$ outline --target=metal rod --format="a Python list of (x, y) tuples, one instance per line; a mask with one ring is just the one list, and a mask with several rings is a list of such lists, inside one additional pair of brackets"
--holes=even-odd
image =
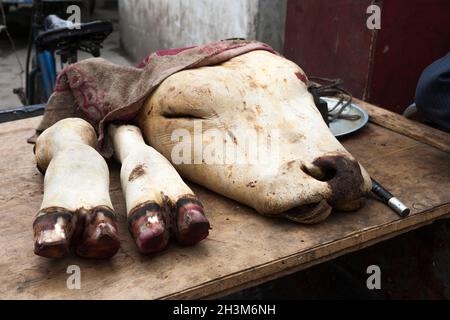
[(36, 116), (41, 115), (45, 112), (44, 111), (46, 105), (44, 104), (38, 104), (36, 105), (31, 105), (18, 107), (7, 109), (0, 110), (0, 123), (17, 120)]
[(405, 204), (395, 197), (392, 194), (376, 181), (372, 178), (371, 177), (372, 183), (372, 192), (376, 195), (386, 204), (396, 212), (401, 218), (408, 216), (410, 212), (410, 210)]

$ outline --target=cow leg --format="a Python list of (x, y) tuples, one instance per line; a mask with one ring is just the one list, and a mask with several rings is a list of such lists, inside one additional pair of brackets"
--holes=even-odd
[(166, 248), (171, 232), (180, 244), (192, 245), (207, 237), (210, 225), (204, 214), (202, 205), (192, 191), (183, 181), (170, 162), (154, 149), (146, 144), (138, 127), (129, 125), (116, 126), (111, 124), (107, 130), (113, 142), (116, 158), (121, 164), (121, 184), (125, 196), (129, 229), (141, 253), (150, 253), (159, 251)]
[(43, 132), (36, 141), (35, 154), (39, 170), (45, 174), (44, 183), (44, 197), (39, 211), (33, 225), (35, 241), (35, 254), (47, 257), (60, 257), (73, 248), (79, 256), (91, 258), (108, 258), (116, 253), (120, 245), (116, 220), (109, 194), (109, 173), (107, 164), (100, 154), (93, 148), (96, 143), (96, 134), (91, 125), (82, 119), (74, 118), (68, 118), (58, 122)]

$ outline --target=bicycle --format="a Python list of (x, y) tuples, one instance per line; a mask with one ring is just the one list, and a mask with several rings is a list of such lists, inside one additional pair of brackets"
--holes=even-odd
[[(70, 21), (61, 18), (55, 14), (46, 15), (51, 10), (55, 13), (55, 5), (60, 5), (58, 14), (64, 17), (69, 15), (64, 10), (70, 5), (75, 4), (82, 6), (85, 1), (33, 0), (25, 0), (32, 3), (32, 9), (29, 40), (28, 41), (25, 71), (26, 76), (25, 85), (25, 92), (19, 92), (15, 90), (24, 105), (32, 105), (46, 103), (54, 89), (57, 76), (56, 54), (60, 57), (61, 70), (68, 64), (76, 63), (78, 59), (78, 51), (84, 51), (95, 57), (99, 57), (103, 42), (113, 29), (111, 21), (95, 21), (76, 24)], [(19, 1), (24, 4), (24, 0)]]

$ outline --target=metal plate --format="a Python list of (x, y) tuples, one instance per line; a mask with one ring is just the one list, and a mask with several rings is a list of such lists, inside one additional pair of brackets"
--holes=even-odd
[[(337, 137), (343, 136), (354, 132), (360, 129), (366, 125), (369, 119), (368, 113), (364, 109), (353, 103), (345, 109), (341, 114), (354, 115), (359, 115), (360, 119), (354, 121), (343, 119), (336, 119), (330, 123), (330, 129), (334, 136)], [(335, 98), (321, 97), (321, 99), (327, 102), (329, 110), (333, 108), (339, 100)]]

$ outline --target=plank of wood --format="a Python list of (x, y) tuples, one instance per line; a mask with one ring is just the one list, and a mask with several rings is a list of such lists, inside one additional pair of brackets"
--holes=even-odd
[(366, 110), (370, 116), (369, 121), (404, 135), (435, 147), (446, 152), (450, 153), (450, 134), (415, 121), (406, 118), (398, 114), (385, 109), (380, 108), (358, 99), (354, 98), (354, 102)]
[[(261, 284), (268, 281), (279, 278), (310, 267), (333, 259), (345, 254), (360, 250), (380, 242), (429, 224), (438, 218), (447, 217), (450, 210), (450, 204), (442, 206), (423, 213), (428, 215), (426, 220), (422, 219), (414, 221), (410, 220), (408, 222), (409, 226), (399, 229), (395, 222), (388, 226), (379, 226), (391, 228), (391, 232), (387, 234), (380, 232), (379, 228), (375, 228), (365, 234), (365, 242), (357, 243), (353, 247), (348, 247), (348, 244), (343, 244), (344, 248), (341, 251), (337, 250), (337, 242), (347, 242), (349, 239), (340, 239), (335, 242), (292, 255), (254, 268), (249, 275), (248, 270), (244, 270), (239, 274), (235, 274), (203, 284), (193, 288), (164, 297), (162, 299), (210, 299), (219, 298), (232, 293)], [(212, 295), (207, 294), (214, 291)], [(278, 267), (281, 264), (283, 268)]]
[[(203, 203), (213, 228), (208, 238), (195, 247), (182, 247), (172, 243), (165, 252), (150, 257), (140, 256), (127, 230), (124, 201), (120, 187), (118, 165), (111, 163), (111, 195), (114, 206), (119, 215), (119, 228), (122, 235), (121, 248), (116, 256), (107, 261), (93, 261), (70, 256), (60, 260), (50, 260), (33, 255), (32, 222), (42, 200), (43, 178), (36, 168), (32, 148), (26, 141), (39, 121), (38, 117), (0, 125), (0, 179), (2, 186), (0, 193), (0, 298), (25, 299), (113, 299), (198, 298), (215, 297), (269, 280), (372, 244), (431, 222), (450, 213), (450, 155), (416, 140), (373, 124), (342, 140), (347, 149), (354, 154), (373, 176), (413, 209), (409, 218), (401, 219), (392, 211), (374, 198), (369, 198), (364, 209), (350, 213), (334, 213), (323, 223), (311, 226), (303, 226), (289, 221), (267, 218), (259, 215), (251, 209), (196, 185), (191, 185)], [(69, 275), (65, 272), (70, 265), (78, 265), (81, 270), (81, 290), (69, 290), (65, 284)]]

